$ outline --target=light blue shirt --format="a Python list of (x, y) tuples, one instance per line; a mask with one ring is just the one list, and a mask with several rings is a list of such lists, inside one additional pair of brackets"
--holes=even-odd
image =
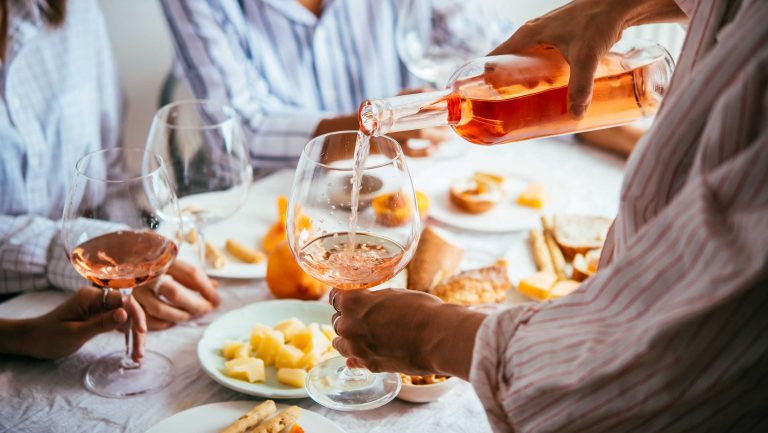
[(400, 0), (326, 0), (319, 18), (295, 0), (163, 0), (163, 6), (176, 47), (177, 57), (187, 84), (195, 97), (230, 104), (242, 118), (253, 162), (256, 167), (293, 166), (321, 119), (356, 113), (359, 105), (365, 98), (392, 96), (404, 89), (421, 85), (407, 70), (398, 55), (395, 40), (396, 18)]
[(32, 0), (6, 2), (9, 18), (9, 40), (6, 60), (0, 63), (0, 156), (0, 294), (53, 286), (72, 289), (85, 284), (69, 263), (59, 234), (60, 220), (76, 161), (87, 153), (102, 148), (118, 146), (120, 133), (121, 94), (103, 17), (95, 0), (68, 1), (66, 21), (60, 28), (51, 28), (43, 22)]

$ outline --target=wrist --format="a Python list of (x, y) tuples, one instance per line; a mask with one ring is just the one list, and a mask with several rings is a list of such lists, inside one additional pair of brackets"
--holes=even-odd
[(434, 307), (434, 311), (430, 311), (430, 325), (432, 329), (426, 334), (431, 341), (421, 346), (427, 349), (424, 356), (429, 369), (435, 373), (459, 377), (466, 380), (469, 376), (476, 335), (486, 315), (458, 305), (441, 304)]

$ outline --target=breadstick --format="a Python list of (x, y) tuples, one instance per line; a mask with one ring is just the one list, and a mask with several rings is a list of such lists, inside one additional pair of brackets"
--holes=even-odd
[(546, 243), (544, 234), (542, 230), (533, 229), (529, 231), (530, 244), (534, 260), (539, 271), (555, 272), (553, 262)]
[(562, 252), (558, 246), (553, 236), (552, 229), (552, 225), (550, 219), (543, 215), (541, 218), (542, 225), (544, 229), (544, 235), (546, 244), (552, 260), (554, 271), (557, 275), (560, 280), (567, 279), (565, 273), (565, 260)]
[(279, 413), (268, 420), (267, 420), (260, 425), (251, 430), (249, 433), (279, 433), (289, 426), (297, 422), (301, 414), (301, 409), (297, 406), (292, 406), (287, 409)]
[(266, 259), (265, 255), (259, 251), (252, 249), (233, 239), (227, 239), (226, 244), (226, 250), (234, 256), (244, 262), (258, 264)]
[(275, 402), (271, 400), (268, 400), (256, 406), (238, 419), (228, 427), (221, 431), (221, 433), (242, 433), (252, 427), (257, 425), (275, 412), (276, 408)]
[(206, 241), (205, 244), (205, 252), (206, 258), (213, 268), (220, 269), (225, 266), (226, 260), (222, 252), (210, 242)]
[(185, 237), (185, 241), (190, 244), (195, 244), (197, 241), (198, 236), (197, 235), (197, 230), (194, 226), (186, 232)]

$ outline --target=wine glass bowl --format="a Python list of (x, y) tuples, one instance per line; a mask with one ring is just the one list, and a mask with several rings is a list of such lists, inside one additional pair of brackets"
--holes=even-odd
[[(165, 273), (176, 257), (181, 236), (181, 219), (176, 198), (167, 176), (162, 159), (158, 155), (139, 149), (112, 148), (99, 151), (86, 155), (76, 164), (74, 177), (63, 212), (62, 235), (67, 254), (76, 271), (93, 284), (105, 290), (119, 290), (124, 305), (131, 301), (132, 289), (138, 285), (148, 283)], [(173, 364), (168, 358), (156, 352), (146, 351), (140, 363), (133, 360), (132, 317), (125, 324), (125, 350), (108, 354), (90, 365), (84, 379), (85, 386), (93, 392), (106, 397), (123, 398), (156, 391), (168, 385), (173, 378)]]
[[(387, 136), (367, 137), (355, 131), (343, 131), (316, 137), (305, 146), (296, 170), (287, 213), (287, 230), (289, 246), (300, 267), (314, 278), (341, 289), (364, 289), (376, 286), (391, 279), (405, 267), (413, 255), (420, 233), (420, 223), (415, 193), (402, 151), (398, 143)], [(323, 361), (310, 371), (306, 383), (308, 394), (317, 402), (332, 409), (350, 411), (373, 409), (391, 401), (400, 389), (400, 379), (397, 373), (372, 373), (368, 370), (346, 368), (346, 359), (338, 357)], [(392, 203), (394, 212), (398, 212), (399, 218), (383, 220), (371, 202), (384, 199)], [(360, 175), (361, 194), (356, 201), (352, 196), (354, 189), (347, 186)], [(368, 141), (368, 152), (360, 152), (364, 141)]]
[(237, 115), (231, 107), (203, 100), (185, 100), (166, 105), (155, 114), (146, 145), (147, 149), (160, 155), (166, 162), (170, 178), (180, 202), (180, 207), (187, 223), (196, 228), (201, 238), (198, 250), (198, 257), (201, 266), (205, 268), (204, 243), (204, 232), (207, 225), (221, 221), (233, 215), (245, 202), (252, 179), (252, 169)]

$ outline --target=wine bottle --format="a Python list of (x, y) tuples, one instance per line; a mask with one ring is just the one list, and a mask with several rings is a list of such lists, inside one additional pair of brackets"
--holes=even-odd
[(668, 52), (657, 44), (645, 41), (620, 41), (599, 62), (595, 76), (592, 100), (584, 116), (577, 120), (569, 113), (568, 92), (569, 66), (555, 48), (545, 47), (525, 55), (505, 55), (480, 58), (469, 62), (457, 70), (449, 80), (446, 90), (367, 100), (361, 104), (358, 114), (361, 131), (367, 135), (378, 136), (393, 132), (449, 125), (462, 137), (475, 144), (492, 145), (610, 127), (633, 122), (655, 114), (669, 85), (674, 64)]

